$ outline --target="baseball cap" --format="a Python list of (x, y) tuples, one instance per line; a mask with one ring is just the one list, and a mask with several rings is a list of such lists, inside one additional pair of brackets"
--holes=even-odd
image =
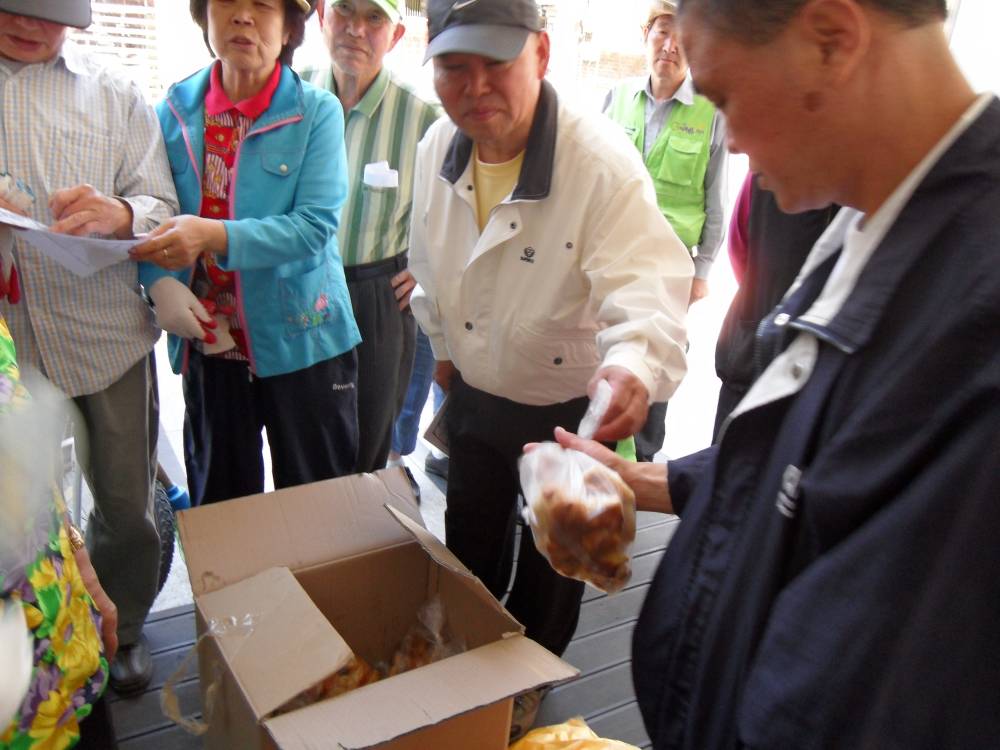
[(0, 0), (0, 11), (16, 15), (21, 15), (79, 28), (87, 28), (91, 23), (91, 5), (90, 0)]
[(427, 9), (429, 42), (424, 61), (436, 56), (451, 53), (470, 53), (502, 61), (512, 60), (519, 55), (530, 33), (542, 30), (541, 18), (535, 0), (428, 0)]
[(380, 8), (388, 17), (394, 23), (398, 22), (402, 15), (402, 0), (371, 0), (371, 2)]
[(647, 20), (647, 25), (651, 24), (659, 17), (665, 15), (676, 15), (678, 8), (677, 2), (670, 0), (653, 0), (649, 4)]
[[(392, 23), (398, 23), (402, 16), (402, 8), (403, 0), (371, 0), (369, 1), (383, 11)], [(330, 5), (336, 5), (339, 0), (333, 0)], [(326, 2), (329, 0), (322, 0)], [(301, 3), (303, 0), (299, 0)]]

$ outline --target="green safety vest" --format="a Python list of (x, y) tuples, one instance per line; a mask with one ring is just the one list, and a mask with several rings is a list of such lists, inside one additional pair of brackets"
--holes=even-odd
[[(664, 125), (645, 162), (653, 181), (660, 210), (689, 250), (699, 243), (706, 219), (705, 200), (705, 178), (709, 162), (713, 121), (716, 109), (704, 96), (696, 95), (691, 106), (675, 102), (668, 120)], [(621, 84), (614, 89), (607, 116), (624, 127), (641, 154), (644, 146), (646, 115), (645, 78)]]

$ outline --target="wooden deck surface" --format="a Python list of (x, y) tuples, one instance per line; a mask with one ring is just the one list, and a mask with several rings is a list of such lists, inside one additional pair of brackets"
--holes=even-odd
[[(625, 589), (611, 596), (587, 587), (578, 627), (564, 658), (582, 671), (579, 679), (554, 689), (542, 704), (538, 725), (559, 723), (575, 716), (582, 716), (601, 737), (621, 740), (645, 749), (650, 746), (635, 702), (631, 677), (631, 636), (640, 608), (663, 550), (676, 529), (677, 518), (653, 514), (639, 513), (637, 538), (633, 550), (633, 578)], [(173, 725), (161, 712), (160, 699), (164, 682), (184, 658), (196, 640), (193, 607), (189, 605), (152, 614), (145, 629), (153, 653), (154, 673), (151, 685), (143, 695), (126, 699), (110, 694), (112, 714), (121, 750), (193, 750), (202, 746), (201, 740)], [(409, 464), (420, 484), (425, 508), (443, 503), (444, 481), (421, 472), (422, 459), (419, 455)], [(183, 713), (199, 715), (200, 699), (196, 669), (179, 685), (177, 691)]]

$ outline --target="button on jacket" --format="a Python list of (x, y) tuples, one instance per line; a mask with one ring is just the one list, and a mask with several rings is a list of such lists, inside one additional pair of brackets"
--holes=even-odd
[(639, 154), (618, 127), (603, 117), (578, 115), (560, 104), (553, 88), (544, 81), (517, 187), (493, 212), (480, 235), (472, 173), (472, 142), (447, 119), (436, 122), (419, 146), (411, 234), (411, 268), (419, 284), (411, 303), (438, 360), (452, 360), (466, 382), (478, 389), (528, 405), (549, 405), (585, 395), (587, 382), (600, 366), (620, 365), (637, 375), (654, 400), (666, 400), (686, 373), (684, 320), (694, 266), (685, 248), (657, 208), (655, 193)]

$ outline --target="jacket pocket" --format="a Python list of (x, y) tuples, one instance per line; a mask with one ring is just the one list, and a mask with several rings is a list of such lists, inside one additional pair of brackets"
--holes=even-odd
[(704, 141), (683, 137), (672, 133), (668, 140), (666, 149), (657, 176), (659, 180), (686, 187), (694, 184), (700, 157), (704, 148)]
[(282, 178), (297, 176), (306, 152), (302, 149), (295, 150), (263, 151), (260, 156), (262, 169), (269, 174)]
[(380, 188), (362, 184), (361, 198), (362, 202), (362, 226), (358, 228), (366, 235), (382, 238), (388, 232), (397, 207), (398, 188)]
[(259, 158), (260, 170), (256, 170), (254, 161), (244, 162), (253, 158), (249, 155), (241, 156), (241, 163), (238, 167), (237, 185), (239, 190), (237, 197), (237, 213), (258, 215), (262, 207), (266, 206), (266, 215), (275, 215), (288, 213), (294, 206), (297, 187), (305, 150), (299, 149), (291, 150), (265, 150), (253, 156)]
[(284, 321), (286, 335), (297, 336), (325, 325), (333, 323), (335, 319), (335, 291), (331, 269), (327, 262), (319, 267), (296, 276), (278, 279), (277, 282), (281, 313)]
[(523, 359), (535, 366), (551, 372), (577, 370), (584, 368), (594, 371), (600, 363), (596, 342), (597, 331), (573, 330), (543, 330), (539, 327), (523, 323), (517, 329), (513, 347)]

